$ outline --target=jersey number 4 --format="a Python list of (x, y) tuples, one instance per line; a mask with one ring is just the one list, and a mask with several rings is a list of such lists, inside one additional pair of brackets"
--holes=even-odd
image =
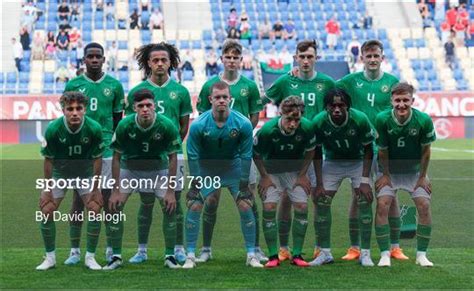
[(369, 101), (372, 107), (374, 106), (375, 98), (375, 93), (368, 93), (367, 97), (368, 103)]

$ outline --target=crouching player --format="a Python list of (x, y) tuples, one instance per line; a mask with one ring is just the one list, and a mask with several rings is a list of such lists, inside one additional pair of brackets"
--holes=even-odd
[[(103, 145), (101, 125), (85, 115), (87, 102), (87, 98), (80, 92), (66, 92), (60, 97), (60, 102), (64, 116), (52, 121), (47, 128), (42, 146), (41, 153), (45, 158), (44, 163), (44, 179), (74, 179), (78, 178), (87, 180), (94, 185), (85, 189), (80, 184), (73, 187), (80, 195), (88, 212), (88, 217), (93, 217), (100, 212), (102, 205), (102, 196), (98, 187), (97, 179), (91, 178), (100, 176), (102, 163)], [(47, 255), (42, 263), (35, 270), (46, 270), (56, 266), (55, 247), (56, 228), (52, 213), (58, 208), (68, 189), (56, 187), (52, 189), (45, 189), (41, 194), (39, 205), (45, 219), (41, 223), (41, 230)], [(90, 219), (87, 224), (87, 252), (85, 258), (85, 264), (89, 269), (96, 270), (102, 269), (95, 259), (95, 253), (98, 242), (101, 224), (100, 219)]]
[(304, 261), (301, 255), (308, 222), (307, 218), (308, 214), (307, 201), (311, 191), (311, 183), (307, 175), (308, 168), (313, 158), (316, 140), (311, 121), (302, 117), (305, 107), (303, 100), (297, 96), (291, 96), (284, 99), (280, 106), (281, 116), (268, 121), (258, 132), (254, 140), (254, 161), (261, 175), (259, 190), (263, 203), (263, 229), (266, 242), (269, 248), (269, 262), (264, 265), (268, 268), (279, 267), (277, 234), (276, 211), (281, 195), (286, 191), (294, 209), (292, 264), (301, 267), (309, 267), (308, 263)]
[(381, 258), (377, 266), (390, 266), (389, 237), (388, 211), (392, 201), (395, 197), (397, 191), (401, 189), (408, 191), (411, 195), (418, 211), (416, 264), (426, 267), (430, 267), (434, 264), (427, 259), (426, 252), (431, 236), (431, 184), (427, 176), (428, 165), (430, 158), (430, 144), (437, 138), (431, 118), (426, 114), (412, 108), (414, 87), (406, 83), (399, 83), (393, 87), (391, 100), (393, 108), (382, 112), (377, 115), (375, 126), (378, 134), (377, 142), (379, 149), (379, 163), (384, 172), (380, 173), (375, 185), (377, 193), (376, 225), (375, 229), (378, 244), (381, 251)]
[[(115, 132), (111, 146), (115, 151), (112, 162), (112, 175), (116, 183), (109, 201), (109, 206), (112, 212), (121, 212), (129, 196), (134, 190), (143, 195), (149, 195), (154, 194), (159, 200), (163, 214), (163, 231), (165, 242), (165, 267), (175, 269), (180, 267), (174, 256), (174, 248), (176, 240), (176, 201), (174, 191), (176, 185), (177, 153), (180, 148), (180, 142), (178, 130), (170, 119), (162, 115), (155, 113), (154, 95), (149, 89), (142, 89), (135, 92), (133, 97), (135, 114), (129, 115), (120, 122)], [(122, 263), (121, 252), (124, 225), (123, 220), (112, 222), (110, 230), (113, 253), (112, 261), (103, 269), (110, 270), (120, 267)], [(134, 189), (132, 183), (139, 186)]]
[[(196, 264), (195, 252), (199, 229), (201, 211), (204, 203), (222, 187), (227, 187), (234, 199), (240, 213), (241, 225), (247, 251), (247, 265), (254, 267), (263, 267), (255, 255), (256, 223), (252, 208), (255, 199), (249, 190), (249, 176), (252, 154), (252, 125), (246, 116), (230, 109), (229, 105), (232, 100), (228, 84), (219, 80), (211, 86), (209, 99), (211, 104), (211, 109), (203, 113), (191, 126), (187, 142), (187, 157), (191, 176), (195, 176), (187, 196), (187, 203), (188, 209), (185, 223), (187, 247), (187, 258), (183, 268), (194, 268)], [(203, 180), (209, 179), (209, 177), (213, 179), (211, 185), (206, 185)]]
[[(358, 198), (359, 217), (358, 218), (361, 231), (361, 255), (359, 259), (362, 266), (374, 266), (370, 254), (370, 241), (372, 229), (372, 211), (371, 204), (373, 197), (371, 188), (370, 171), (373, 155), (373, 142), (375, 138), (375, 133), (366, 115), (362, 112), (351, 108), (351, 99), (345, 91), (340, 89), (332, 89), (324, 96), (324, 104), (325, 110), (316, 116), (313, 121), (317, 144), (315, 152), (314, 164), (317, 181), (317, 185), (313, 200), (317, 207), (316, 229), (319, 234), (319, 242), (321, 246), (321, 253), (309, 265), (317, 266), (334, 262), (330, 249), (331, 213), (331, 202), (344, 178), (350, 178), (352, 187)], [(326, 159), (322, 163), (322, 146), (324, 148)]]

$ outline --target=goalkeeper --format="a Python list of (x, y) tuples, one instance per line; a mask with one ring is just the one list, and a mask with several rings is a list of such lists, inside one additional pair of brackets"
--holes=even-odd
[[(188, 209), (185, 224), (187, 248), (187, 258), (183, 268), (190, 269), (196, 266), (195, 252), (199, 231), (201, 213), (205, 200), (212, 196), (222, 187), (227, 187), (233, 196), (241, 218), (241, 226), (247, 251), (247, 265), (253, 267), (263, 267), (255, 256), (255, 230), (256, 226), (255, 219), (252, 209), (254, 198), (248, 188), (249, 174), (252, 155), (252, 125), (246, 116), (230, 109), (229, 105), (232, 99), (228, 84), (220, 81), (211, 86), (209, 100), (212, 106), (210, 110), (205, 112), (191, 125), (187, 143), (187, 157), (191, 176), (198, 177), (192, 180), (191, 188), (187, 195), (187, 203)], [(211, 184), (205, 182), (212, 180)]]

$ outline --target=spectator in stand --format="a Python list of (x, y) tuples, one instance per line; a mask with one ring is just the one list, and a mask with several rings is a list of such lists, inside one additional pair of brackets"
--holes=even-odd
[(441, 23), (441, 38), (442, 44), (445, 44), (448, 40), (448, 39), (451, 35), (452, 34), (451, 27), (448, 21), (446, 20)]
[(109, 21), (114, 21), (115, 19), (115, 7), (112, 2), (108, 2), (105, 8), (106, 19)]
[(282, 39), (284, 36), (284, 27), (283, 23), (279, 20), (277, 20), (277, 22), (273, 25), (272, 30), (272, 36), (271, 38), (272, 40), (277, 39)]
[(106, 58), (108, 66), (108, 70), (111, 71), (115, 72), (117, 70), (118, 50), (117, 44), (116, 41), (112, 41), (112, 45), (107, 48)]
[(150, 22), (149, 24), (151, 29), (163, 29), (164, 19), (163, 15), (160, 10), (159, 8), (155, 8), (154, 7), (153, 12), (150, 17)]
[(141, 0), (141, 12), (145, 11), (149, 11), (150, 10), (149, 7), (150, 9), (150, 4), (149, 0)]
[(242, 12), (242, 14), (240, 20), (240, 29), (239, 27), (240, 33), (240, 39), (243, 39), (248, 40), (249, 45), (251, 44), (251, 40), (252, 36), (251, 31), (251, 26), (249, 22), (248, 16), (246, 12)]
[(150, 13), (146, 10), (141, 12), (140, 17), (141, 29), (144, 30), (148, 30), (149, 28), (150, 17)]
[(26, 50), (30, 50), (30, 42), (31, 44), (30, 36), (26, 28), (27, 27), (21, 27), (20, 30), (19, 34), (20, 36), (20, 42), (24, 51)]
[(425, 4), (425, 0), (420, 0), (420, 2), (418, 4), (418, 8), (421, 15), (423, 19), (426, 18), (430, 17), (430, 14), (429, 9), (426, 3)]
[(240, 33), (238, 29), (234, 27), (233, 27), (229, 29), (228, 33), (227, 38), (236, 39), (240, 39)]
[(258, 28), (258, 36), (259, 40), (265, 39), (269, 39), (271, 38), (271, 34), (272, 28), (267, 18), (264, 21), (264, 23), (259, 25)]
[(80, 8), (78, 4), (76, 3), (72, 6), (71, 13), (71, 21), (78, 21), (80, 18)]
[(134, 53), (130, 56), (129, 61), (129, 68), (131, 68), (131, 70), (135, 70), (136, 71), (140, 70), (137, 59), (138, 52), (138, 48), (135, 48), (134, 51)]
[(205, 68), (206, 76), (209, 77), (213, 76), (218, 74), (219, 70), (218, 69), (217, 59), (218, 60), (216, 53), (212, 49), (206, 57), (206, 64)]
[(12, 53), (15, 63), (16, 67), (19, 73), (21, 71), (21, 67), (20, 64), (23, 57), (23, 49), (21, 44), (17, 41), (15, 37), (14, 36), (11, 40), (12, 44)]
[(458, 15), (457, 14), (457, 8), (455, 6), (451, 6), (451, 7), (446, 13), (446, 17), (445, 17), (449, 24), (451, 28), (456, 24)]
[(76, 50), (78, 42), (81, 38), (81, 35), (79, 30), (75, 27), (74, 27), (69, 35), (70, 47), (71, 49)]
[(62, 20), (59, 26), (59, 30), (63, 30), (67, 32), (69, 32), (72, 27), (71, 26), (67, 20)]
[(75, 67), (74, 63), (70, 63), (69, 65), (68, 72), (69, 78), (72, 78), (76, 76), (77, 70), (76, 65)]
[(325, 25), (325, 29), (327, 33), (327, 36), (326, 43), (329, 49), (332, 50), (337, 46), (338, 38), (341, 32), (339, 23), (337, 21), (335, 16), (333, 16)]
[(46, 43), (49, 43), (51, 40), (54, 44), (55, 40), (55, 36), (53, 31), (48, 31), (46, 38)]
[(26, 27), (29, 33), (30, 31), (31, 33), (34, 24), (36, 20), (36, 17), (29, 11), (31, 10), (25, 10), (23, 15), (21, 17), (20, 21), (20, 25)]
[(464, 3), (458, 7), (458, 18), (461, 19), (462, 24), (466, 26), (466, 27), (469, 26), (469, 16), (470, 18), (469, 12), (466, 8), (466, 4)]
[(228, 32), (231, 28), (237, 28), (238, 22), (238, 16), (237, 12), (235, 8), (231, 8), (227, 20), (227, 28)]
[(194, 58), (192, 55), (191, 50), (187, 49), (185, 55), (181, 57), (181, 61), (179, 67), (180, 70), (182, 71), (187, 70), (192, 72), (192, 76), (194, 77), (194, 69), (192, 64), (194, 63)]
[(52, 60), (56, 58), (56, 47), (54, 42), (53, 41), (49, 41), (46, 46), (45, 51), (45, 58), (49, 60)]
[(361, 49), (361, 43), (358, 41), (356, 36), (354, 35), (353, 34), (351, 42), (348, 44), (346, 53), (349, 58), (350, 62), (349, 60), (350, 67), (353, 67), (359, 57)]
[(296, 38), (297, 35), (295, 25), (294, 23), (290, 18), (286, 24), (285, 23), (284, 30), (284, 39), (291, 39)]
[(34, 36), (33, 39), (31, 48), (32, 52), (31, 51), (32, 56), (32, 60), (43, 60), (44, 58), (44, 50), (45, 44), (44, 39), (39, 31), (36, 31)]
[(452, 37), (449, 37), (447, 42), (444, 44), (445, 54), (445, 60), (449, 67), (452, 69), (454, 68), (455, 60), (455, 46), (452, 40)]
[(372, 28), (373, 20), (372, 16), (370, 15), (368, 11), (366, 11), (365, 16), (362, 17), (362, 22), (364, 30), (365, 29), (370, 29)]
[(456, 44), (459, 46), (464, 46), (465, 44), (465, 36), (467, 28), (463, 23), (462, 19), (460, 18), (459, 17), (456, 23), (453, 27), (452, 29), (453, 29), (455, 34)]
[(54, 74), (54, 75), (56, 82), (61, 82), (66, 83), (70, 79), (69, 70), (63, 65), (65, 64), (61, 64)]
[(84, 52), (83, 43), (81, 39), (79, 39), (77, 43), (76, 56), (76, 67), (79, 68), (82, 66), (83, 62)]
[(95, 5), (95, 10), (98, 11), (103, 11), (104, 9), (104, 1), (102, 0), (96, 0)]
[(67, 0), (63, 0), (59, 6), (58, 7), (58, 17), (60, 21), (67, 20), (69, 20), (70, 14), (70, 9), (68, 5)]
[(140, 27), (138, 27), (139, 15), (137, 9), (134, 9), (133, 13), (130, 16), (130, 29), (135, 29)]
[(252, 70), (252, 66), (253, 58), (252, 52), (248, 49), (244, 49), (243, 51), (242, 58), (243, 56), (242, 63), (242, 69), (245, 70)]
[(63, 50), (68, 50), (70, 41), (69, 42), (69, 37), (66, 31), (62, 30), (61, 30), (58, 35), (56, 39), (56, 45), (58, 49)]

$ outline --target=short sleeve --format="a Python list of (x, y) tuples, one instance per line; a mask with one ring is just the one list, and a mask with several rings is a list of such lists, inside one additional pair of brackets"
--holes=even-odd
[(376, 116), (375, 125), (377, 136), (376, 142), (379, 148), (382, 149), (387, 149), (388, 147), (388, 135), (387, 131), (386, 124), (382, 115), (380, 114)]
[(206, 82), (201, 89), (200, 93), (199, 94), (197, 105), (197, 109), (199, 113), (202, 113), (212, 108), (208, 98), (210, 94), (209, 90), (209, 86), (208, 82)]
[(117, 152), (122, 153), (124, 152), (124, 148), (123, 147), (124, 143), (123, 132), (124, 131), (123, 127), (123, 123), (121, 123), (125, 120), (123, 118), (122, 121), (120, 121), (112, 137), (111, 143), (110, 147)]
[(124, 107), (125, 100), (123, 99), (125, 98), (124, 94), (124, 90), (122, 84), (119, 82), (117, 82), (115, 89), (114, 99), (113, 104), (113, 112), (116, 113), (120, 113), (123, 111)]
[(47, 158), (49, 158), (54, 159), (55, 157), (54, 153), (55, 153), (54, 145), (53, 141), (52, 130), (50, 127), (48, 127), (45, 133), (44, 138), (42, 141), (41, 146), (41, 155)]
[(168, 154), (171, 154), (177, 152), (181, 150), (181, 144), (178, 130), (176, 126), (170, 122), (169, 122), (167, 126), (168, 144), (167, 148), (166, 150)]
[(421, 136), (421, 145), (427, 145), (435, 141), (436, 139), (436, 133), (432, 120), (427, 116), (426, 115), (422, 129)]
[(360, 127), (362, 132), (360, 136), (362, 144), (365, 145), (369, 144), (375, 141), (376, 134), (375, 131), (371, 125), (366, 115), (362, 113), (363, 115), (361, 121)]
[(94, 134), (94, 138), (95, 142), (93, 146), (92, 153), (92, 158), (96, 159), (97, 158), (101, 157), (103, 155), (105, 147), (104, 145), (101, 128), (99, 127), (95, 130)]
[(179, 112), (180, 117), (186, 116), (191, 114), (193, 112), (190, 94), (188, 90), (185, 88), (183, 88), (182, 95), (182, 99), (180, 105), (180, 114)]
[(275, 104), (279, 104), (282, 100), (282, 92), (281, 88), (283, 81), (283, 77), (285, 76), (283, 76), (279, 78), (266, 90), (265, 95)]

